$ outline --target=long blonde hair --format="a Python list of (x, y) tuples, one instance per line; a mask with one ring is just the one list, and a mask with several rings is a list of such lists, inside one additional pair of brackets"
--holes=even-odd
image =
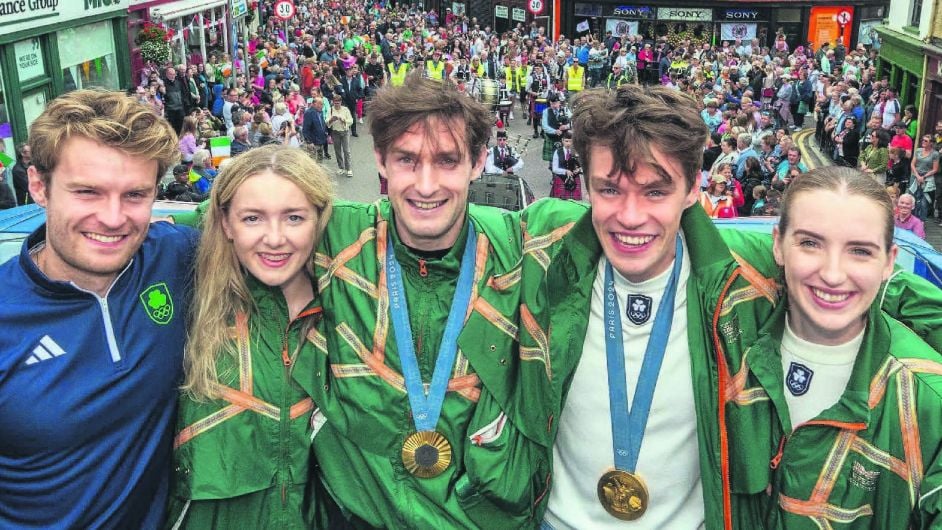
[[(185, 379), (183, 389), (196, 399), (217, 397), (213, 385), (218, 379), (216, 364), (219, 355), (233, 355), (231, 328), (238, 313), (252, 313), (256, 308), (245, 278), (245, 273), (236, 255), (233, 245), (224, 232), (222, 222), (237, 191), (246, 180), (268, 170), (292, 182), (300, 189), (316, 210), (315, 249), (332, 212), (333, 185), (327, 172), (302, 150), (279, 145), (271, 145), (253, 149), (232, 159), (215, 180), (203, 224), (203, 232), (196, 259), (196, 285), (189, 323), (188, 345), (184, 359)], [(306, 265), (307, 273), (313, 276), (313, 254)]]

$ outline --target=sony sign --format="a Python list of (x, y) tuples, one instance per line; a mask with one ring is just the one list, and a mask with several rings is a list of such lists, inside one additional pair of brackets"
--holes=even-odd
[(758, 20), (759, 16), (758, 11), (750, 10), (739, 10), (729, 9), (724, 12), (724, 19), (729, 20)]
[(645, 19), (652, 18), (653, 13), (651, 7), (637, 6), (618, 6), (613, 9), (612, 16), (620, 16), (624, 17)]
[(706, 8), (658, 8), (658, 19), (663, 20), (696, 21), (712, 21), (712, 9)]

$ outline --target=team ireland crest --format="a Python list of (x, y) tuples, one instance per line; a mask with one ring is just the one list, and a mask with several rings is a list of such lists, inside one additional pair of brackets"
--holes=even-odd
[(140, 294), (140, 299), (148, 316), (157, 324), (162, 325), (166, 325), (172, 320), (174, 311), (172, 298), (168, 288), (165, 283), (162, 282), (149, 287)]
[(813, 371), (809, 368), (799, 363), (791, 362), (785, 378), (785, 382), (788, 389), (794, 396), (799, 396), (803, 395), (808, 391), (813, 375)]
[(636, 325), (641, 325), (647, 322), (651, 315), (651, 309), (653, 304), (652, 298), (644, 295), (636, 294), (628, 294), (627, 301), (626, 314), (630, 321)]

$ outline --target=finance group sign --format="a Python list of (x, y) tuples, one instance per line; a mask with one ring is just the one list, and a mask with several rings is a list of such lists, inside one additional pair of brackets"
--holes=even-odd
[(32, 29), (43, 26), (65, 22), (89, 16), (128, 10), (128, 0), (0, 0), (0, 34), (8, 34), (23, 30)]

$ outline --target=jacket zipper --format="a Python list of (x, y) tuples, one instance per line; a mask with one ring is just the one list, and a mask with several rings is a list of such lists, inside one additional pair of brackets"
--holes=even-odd
[[(287, 402), (288, 398), (288, 388), (290, 384), (290, 373), (292, 365), (294, 364), (295, 358), (289, 355), (289, 335), (292, 325), (304, 318), (321, 312), (322, 308), (316, 307), (301, 312), (292, 320), (290, 320), (282, 335), (282, 359), (284, 367), (284, 384), (282, 394), (281, 412), (282, 416), (281, 420), (282, 460), (281, 494), (282, 508), (286, 507), (287, 501), (287, 475), (286, 468), (288, 460), (287, 447), (288, 429), (290, 425), (290, 403)], [(288, 414), (286, 419), (284, 414)]]
[(108, 299), (111, 290), (133, 263), (133, 258), (118, 275), (114, 279), (103, 296), (99, 296), (97, 293), (80, 287), (73, 282), (69, 282), (73, 287), (82, 292), (92, 295), (98, 304), (100, 309), (109, 352), (114, 364), (122, 361), (122, 357), (121, 352), (118, 346), (110, 314), (110, 308), (108, 303)]
[(832, 427), (843, 430), (859, 431), (865, 429), (866, 425), (862, 423), (853, 423), (830, 420), (810, 420), (796, 426), (790, 434), (783, 434), (780, 440), (778, 450), (776, 454), (770, 461), (770, 468), (774, 470), (778, 468), (782, 459), (785, 445), (790, 437), (799, 429), (806, 426), (819, 425)]

